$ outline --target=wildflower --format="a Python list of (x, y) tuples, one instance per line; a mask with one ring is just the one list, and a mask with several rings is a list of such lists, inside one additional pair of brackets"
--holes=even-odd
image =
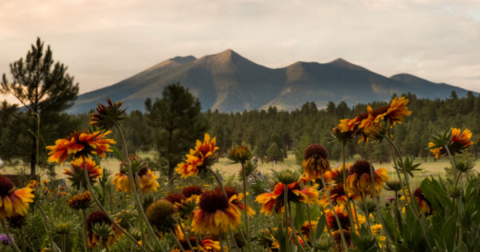
[(305, 149), (304, 154), (304, 159), (302, 163), (303, 170), (309, 177), (314, 178), (318, 178), (322, 174), (327, 171), (331, 170), (329, 162), (327, 161), (328, 157), (328, 152), (325, 147), (319, 144), (311, 144)]
[(182, 178), (186, 178), (190, 176), (197, 176), (198, 172), (205, 170), (207, 166), (212, 164), (216, 155), (213, 153), (219, 148), (216, 145), (216, 138), (211, 139), (210, 134), (205, 134), (204, 142), (203, 143), (199, 140), (197, 140), (195, 150), (191, 149), (189, 154), (186, 155), (187, 159), (184, 162), (177, 165), (176, 172), (181, 175)]
[[(12, 241), (10, 241), (10, 240), (6, 234), (0, 234), (0, 242), (4, 245), (6, 246), (11, 245)], [(12, 236), (12, 240), (14, 240), (13, 238)]]
[(200, 209), (194, 211), (194, 216), (192, 226), (195, 231), (204, 234), (208, 232), (214, 234), (218, 234), (221, 232), (227, 232), (230, 230), (234, 230), (241, 224), (241, 213), (224, 194), (216, 190), (207, 191), (202, 194), (199, 205)]
[(202, 193), (203, 193), (203, 189), (201, 186), (197, 185), (192, 185), (183, 188), (181, 193), (187, 198), (193, 197), (198, 200), (199, 200)]
[(91, 200), (92, 196), (90, 192), (88, 191), (84, 191), (86, 192), (80, 193), (70, 198), (67, 202), (70, 208), (77, 210), (84, 210), (88, 208), (91, 204)]
[(35, 189), (41, 186), (41, 185), (36, 182), (38, 181), (34, 180), (31, 180), (27, 186), (25, 186), (34, 190), (37, 190)]
[[(137, 174), (140, 182), (140, 187), (144, 193), (152, 191), (157, 191), (160, 185), (157, 181), (158, 177), (154, 175), (152, 171), (148, 167), (147, 163), (135, 155), (129, 157), (131, 162), (130, 165), (132, 170), (134, 174)], [(116, 187), (116, 191), (130, 192), (132, 189), (129, 178), (128, 173), (127, 162), (123, 161), (120, 167), (120, 171), (115, 174), (115, 178), (112, 182)]]
[(311, 242), (312, 240), (312, 234), (314, 234), (318, 223), (318, 221), (312, 221), (310, 222), (306, 220), (300, 229), (302, 233), (306, 240), (306, 241)]
[(442, 155), (448, 154), (445, 148), (446, 144), (452, 155), (456, 153), (461, 153), (467, 148), (475, 143), (470, 140), (472, 136), (472, 132), (468, 129), (465, 129), (462, 134), (461, 129), (456, 128), (452, 128), (451, 132), (447, 131), (439, 133), (437, 136), (432, 137), (432, 142), (428, 143), (428, 147), (435, 156), (435, 158), (439, 158)]
[[(348, 191), (352, 196), (356, 196), (369, 195), (373, 198), (372, 180), (370, 174), (370, 162), (363, 160), (358, 161), (350, 168), (349, 175), (347, 178)], [(384, 167), (376, 170), (372, 167), (373, 171), (374, 179), (376, 193), (379, 194), (381, 189), (386, 181), (388, 180), (387, 171)]]
[[(333, 204), (336, 205), (342, 205), (346, 203), (347, 201), (347, 197), (348, 197), (344, 189), (344, 188), (343, 184), (338, 184), (329, 190), (329, 192), (330, 198)], [(325, 208), (328, 204), (329, 206), (329, 201), (326, 195), (327, 194), (323, 194), (320, 200), (320, 204)]]
[[(107, 246), (111, 246), (117, 241), (117, 237), (121, 236), (122, 232), (113, 225), (105, 214), (101, 211), (93, 211), (88, 215), (87, 220), (88, 242), (88, 246), (92, 248), (97, 248), (101, 241), (103, 241), (102, 244), (106, 244)], [(111, 231), (107, 237), (102, 237), (97, 233), (93, 231), (98, 231), (96, 227), (103, 226), (111, 226)]]
[[(239, 193), (235, 188), (231, 187), (224, 187), (224, 189), (230, 202), (235, 205), (242, 211), (244, 211), (244, 204), (242, 201), (244, 195), (243, 193)], [(249, 216), (253, 216), (256, 214), (254, 210), (249, 206), (247, 204), (247, 213)], [(214, 190), (216, 190), (220, 193), (223, 193), (220, 187), (218, 187)]]
[(415, 196), (418, 204), (419, 215), (424, 214), (427, 216), (432, 214), (434, 209), (433, 208), (431, 204), (428, 200), (423, 193), (422, 189), (420, 187), (415, 190), (413, 195)]
[(102, 176), (102, 169), (90, 158), (85, 158), (85, 164), (83, 158), (79, 158), (70, 162), (72, 168), (68, 169), (64, 168), (63, 174), (67, 175), (68, 180), (72, 182), (72, 186), (79, 188), (81, 187), (86, 188), (87, 184), (83, 170), (86, 166), (89, 176), (90, 182), (92, 184), (96, 183), (96, 179)]
[(125, 229), (129, 229), (130, 227), (134, 225), (134, 221), (137, 219), (135, 215), (132, 211), (128, 210), (121, 210), (120, 212), (116, 214), (116, 219), (120, 220), (119, 223), (120, 226)]
[(174, 215), (176, 212), (175, 208), (172, 203), (164, 199), (160, 199), (155, 201), (147, 208), (146, 213), (147, 218), (150, 224), (154, 227), (161, 232), (167, 232), (175, 228), (177, 222), (174, 217)]
[[(258, 196), (255, 201), (262, 204), (261, 213), (272, 214), (274, 210), (278, 213), (279, 212), (284, 212), (284, 198), (285, 184), (279, 181), (275, 186), (273, 192), (269, 193), (270, 192), (264, 193)], [(311, 187), (303, 188), (299, 182), (294, 182), (287, 185), (288, 197), (288, 201), (297, 202), (303, 202), (309, 204), (319, 204), (318, 197), (319, 193), (315, 188)]]
[(386, 182), (385, 187), (386, 190), (391, 191), (397, 192), (401, 190), (402, 190), (402, 186), (398, 180), (390, 181), (390, 180)]
[(231, 160), (237, 163), (244, 163), (252, 157), (252, 154), (247, 146), (243, 145), (239, 145), (229, 150), (228, 157)]
[(171, 203), (173, 204), (182, 202), (183, 201), (187, 199), (183, 194), (179, 193), (171, 193), (167, 195), (165, 199)]
[(15, 190), (15, 186), (8, 178), (4, 176), (0, 176), (0, 218), (11, 217), (16, 213), (23, 216), (26, 215), (29, 208), (29, 202), (33, 202), (34, 195), (32, 193), (32, 189), (27, 187), (22, 189)]
[(96, 112), (91, 114), (91, 118), (90, 125), (96, 125), (105, 130), (113, 127), (115, 123), (126, 118), (125, 115), (125, 109), (120, 109), (121, 105), (122, 105), (122, 101), (113, 103), (110, 98), (106, 98), (108, 105), (106, 106), (100, 103), (98, 105), (96, 108)]
[(374, 236), (375, 235), (376, 235), (380, 233), (383, 228), (381, 224), (376, 224), (371, 226), (371, 230)]
[(117, 143), (112, 139), (108, 139), (102, 138), (111, 133), (111, 131), (103, 132), (98, 131), (93, 133), (81, 132), (75, 132), (69, 136), (65, 139), (58, 139), (53, 146), (47, 146), (47, 149), (51, 151), (48, 153), (49, 157), (49, 162), (57, 162), (59, 166), (66, 160), (69, 155), (71, 155), (75, 158), (86, 157), (93, 154), (96, 154), (104, 159), (106, 156), (106, 152), (111, 152), (110, 145)]
[(335, 141), (342, 143), (345, 143), (352, 140), (354, 136), (353, 131), (350, 131), (348, 130), (344, 132), (342, 132), (342, 129), (338, 126), (337, 126), (333, 128), (332, 133), (332, 134), (335, 139)]
[[(348, 249), (343, 248), (343, 243), (341, 239), (341, 234), (339, 230), (338, 230), (334, 232), (333, 233), (333, 237), (334, 241), (337, 246), (339, 251), (348, 251)], [(348, 248), (353, 248), (354, 246), (351, 234), (351, 232), (347, 230), (343, 229), (343, 234), (347, 244)]]
[(392, 101), (387, 111), (384, 116), (385, 120), (388, 120), (390, 125), (393, 126), (397, 123), (400, 123), (404, 121), (404, 117), (406, 116), (410, 116), (412, 112), (408, 110), (406, 106), (409, 101), (410, 100), (403, 97), (399, 98), (395, 97)]

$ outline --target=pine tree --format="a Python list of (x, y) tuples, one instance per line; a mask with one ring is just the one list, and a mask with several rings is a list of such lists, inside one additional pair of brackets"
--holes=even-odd
[[(17, 115), (17, 119), (26, 126), (26, 131), (21, 134), (28, 135), (30, 148), (27, 152), (29, 156), (29, 160), (31, 167), (30, 171), (31, 175), (35, 174), (38, 161), (37, 153), (41, 153), (44, 148), (40, 148), (40, 142), (37, 137), (47, 138), (46, 134), (50, 132), (61, 133), (55, 129), (66, 129), (67, 127), (60, 126), (64, 119), (58, 114), (73, 105), (73, 102), (76, 98), (79, 90), (78, 83), (74, 85), (74, 78), (67, 73), (67, 67), (59, 62), (54, 62), (50, 45), (44, 52), (44, 42), (37, 38), (36, 44), (31, 46), (31, 50), (28, 51), (25, 59), (21, 58), (10, 65), (10, 70), (13, 80), (11, 83), (4, 73), (0, 88), (0, 93), (13, 95), (20, 103), (23, 107), (16, 111), (20, 115)], [(23, 153), (18, 153), (19, 157), (25, 158)]]
[(208, 122), (201, 112), (201, 106), (199, 100), (192, 95), (188, 89), (178, 84), (167, 85), (164, 90), (162, 99), (156, 99), (154, 104), (149, 97), (145, 102), (147, 113), (148, 123), (154, 130), (153, 134), (154, 142), (161, 157), (165, 164), (160, 170), (167, 177), (171, 185), (177, 177), (175, 170), (178, 163), (181, 163), (189, 149), (194, 147), (197, 139), (203, 139), (204, 134), (208, 128)]

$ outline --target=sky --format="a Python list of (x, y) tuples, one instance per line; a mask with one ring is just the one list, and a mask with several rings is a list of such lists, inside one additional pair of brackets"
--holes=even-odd
[(0, 74), (9, 73), (9, 64), (25, 56), (31, 45), (39, 37), (51, 46), (54, 60), (68, 65), (68, 71), (80, 85), (80, 94), (114, 84), (164, 60), (178, 56), (192, 55), (198, 58), (230, 49), (259, 64), (272, 68), (285, 67), (297, 61), (312, 61), (324, 63), (341, 58), (387, 77), (400, 73), (409, 73), (434, 82), (442, 82), (480, 92), (480, 1), (475, 0), (251, 0), (116, 0), (0, 0)]

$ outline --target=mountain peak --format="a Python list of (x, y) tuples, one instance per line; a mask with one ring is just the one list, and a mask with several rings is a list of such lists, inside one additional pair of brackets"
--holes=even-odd
[(182, 57), (184, 56), (176, 56), (176, 57), (165, 60), (147, 69), (146, 71), (150, 71), (166, 67), (172, 67), (177, 66), (191, 62), (196, 60), (197, 59), (193, 56), (189, 55), (189, 56)]
[(357, 65), (351, 63), (347, 61), (342, 58), (338, 58), (333, 61), (329, 63), (326, 64), (328, 64), (344, 68), (347, 68), (356, 70), (360, 70), (365, 69)]
[(190, 55), (188, 56), (184, 56), (186, 57), (181, 56), (177, 56), (168, 60), (176, 62), (183, 64), (191, 62), (196, 60), (196, 58), (194, 56)]

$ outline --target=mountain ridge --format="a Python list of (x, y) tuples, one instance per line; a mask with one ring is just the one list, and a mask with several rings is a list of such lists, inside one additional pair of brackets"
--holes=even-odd
[(80, 95), (73, 106), (66, 112), (71, 113), (83, 113), (95, 108), (98, 102), (104, 102), (108, 96), (113, 100), (123, 100), (128, 110), (136, 110), (145, 111), (144, 102), (146, 98), (160, 98), (165, 86), (179, 82), (186, 87), (200, 100), (203, 110), (211, 109), (226, 112), (235, 112), (253, 109), (263, 109), (273, 106), (285, 110), (294, 110), (307, 101), (313, 101), (320, 107), (324, 107), (328, 101), (338, 102), (344, 101), (351, 106), (360, 103), (364, 103), (375, 100), (389, 100), (393, 94), (414, 93), (420, 98), (447, 98), (453, 90), (460, 97), (466, 96), (468, 90), (443, 83), (435, 83), (407, 73), (402, 73), (387, 77), (360, 66), (339, 58), (327, 63), (309, 62), (298, 61), (290, 65), (280, 68), (269, 68), (258, 64), (242, 56), (229, 48), (219, 53), (207, 55), (197, 58), (191, 55), (187, 56), (178, 56), (165, 60), (115, 84)]

